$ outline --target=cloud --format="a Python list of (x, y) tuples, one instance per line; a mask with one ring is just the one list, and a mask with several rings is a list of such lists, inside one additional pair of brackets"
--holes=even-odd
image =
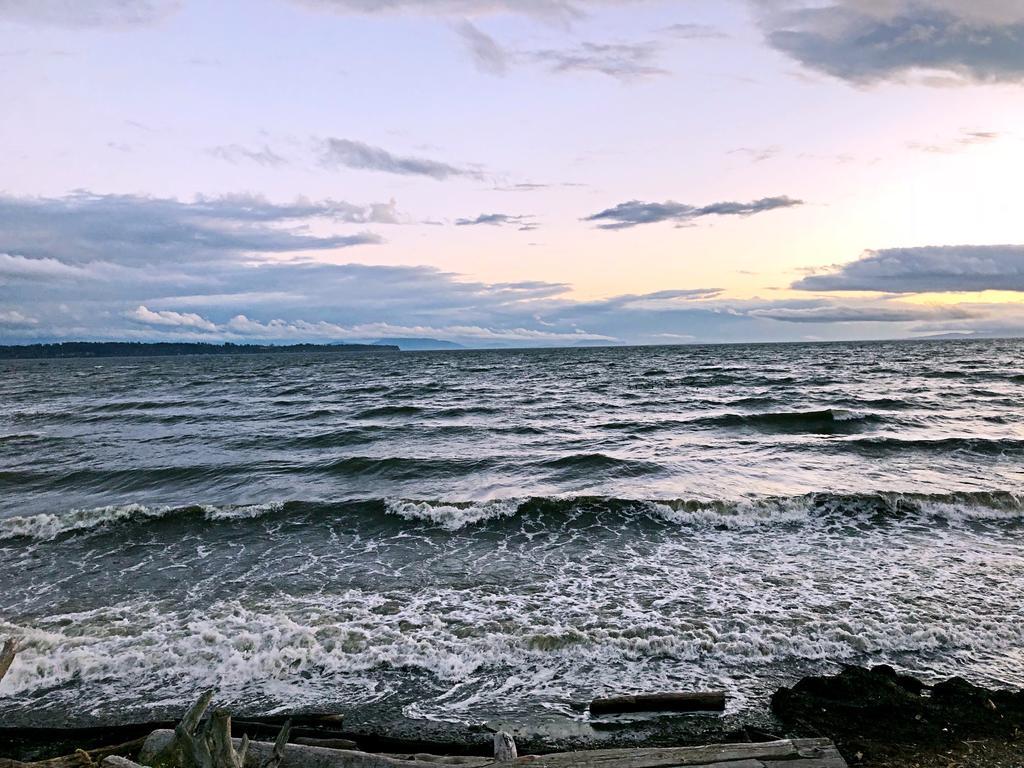
[(464, 21), (456, 26), (456, 30), (469, 50), (477, 66), (481, 71), (494, 75), (503, 75), (507, 72), (512, 57), (511, 53), (490, 36), (468, 21)]
[(684, 288), (582, 301), (571, 298), (569, 285), (539, 281), (484, 283), (428, 267), (396, 267), (306, 262), (267, 261), (196, 264), (186, 293), (179, 282), (154, 274), (172, 268), (153, 265), (144, 270), (129, 270), (119, 279), (101, 282), (60, 274), (41, 282), (8, 285), (0, 278), (0, 307), (38, 322), (4, 326), (5, 342), (70, 339), (189, 340), (270, 342), (355, 341), (398, 336), (443, 338), (474, 346), (532, 346), (604, 343), (664, 343), (668, 341), (800, 340), (810, 328), (821, 338), (899, 337), (938, 332), (953, 324), (963, 330), (1024, 327), (1024, 318), (1006, 314), (1002, 307), (932, 308), (887, 301), (763, 300), (729, 300), (714, 288)]
[[(0, 197), (0, 323), (6, 344), (41, 340), (100, 339), (242, 341), (358, 341), (390, 336), (431, 336), (475, 346), (524, 346), (608, 343), (663, 343), (667, 340), (734, 341), (802, 339), (808, 329), (821, 338), (893, 337), (938, 332), (949, 325), (968, 331), (1024, 327), (1024, 318), (999, 307), (930, 308), (889, 300), (831, 302), (825, 299), (732, 300), (715, 288), (683, 287), (583, 301), (571, 297), (571, 285), (549, 281), (486, 282), (424, 266), (379, 266), (318, 260), (315, 253), (300, 258), (283, 258), (312, 237), (307, 227), (326, 228), (333, 220), (371, 217), (370, 207), (302, 199), (284, 205), (249, 196), (202, 197), (188, 203), (169, 199), (79, 193), (57, 199)], [(988, 254), (1002, 283), (1007, 283), (1008, 265)], [(706, 209), (733, 212), (739, 204), (717, 204)], [(17, 241), (26, 253), (10, 252), (7, 241)], [(255, 239), (264, 250), (245, 249)]]
[(766, 161), (774, 158), (782, 152), (782, 147), (775, 145), (762, 147), (740, 147), (732, 150), (727, 154), (737, 154), (747, 156), (752, 162), (757, 163)]
[(729, 35), (717, 28), (709, 25), (693, 23), (678, 23), (669, 26), (661, 30), (666, 34), (680, 39), (691, 40), (728, 39)]
[(960, 135), (951, 141), (939, 144), (935, 143), (930, 143), (911, 142), (907, 144), (908, 148), (930, 153), (949, 154), (963, 150), (973, 146), (990, 143), (1001, 138), (1001, 133), (990, 131), (962, 131)]
[(498, 226), (515, 225), (522, 231), (531, 231), (537, 229), (538, 225), (533, 220), (533, 216), (523, 215), (515, 215), (499, 213), (492, 213), (490, 214), (482, 214), (473, 219), (461, 218), (455, 221), (456, 226), (477, 226), (481, 225)]
[(465, 177), (480, 178), (479, 172), (428, 159), (410, 156), (397, 156), (382, 148), (351, 140), (336, 138), (329, 138), (324, 141), (321, 156), (321, 165), (327, 168), (347, 167), (353, 169), (374, 171), (402, 175), (424, 176), (439, 180), (444, 180), (450, 177)]
[(809, 275), (795, 282), (792, 287), (799, 290), (818, 291), (869, 291), (889, 293), (964, 292), (992, 290), (1024, 291), (1024, 245), (978, 246), (961, 246), (934, 246), (911, 248), (897, 248), (867, 251), (857, 260), (835, 268), (830, 272)]
[(629, 81), (656, 76), (671, 74), (668, 70), (656, 66), (655, 62), (660, 49), (660, 44), (653, 42), (621, 43), (602, 43), (584, 42), (574, 49), (553, 49), (537, 51), (530, 54), (533, 59), (547, 66), (554, 73), (583, 72), (599, 73), (624, 81)]
[(898, 306), (879, 304), (851, 305), (815, 304), (808, 306), (756, 309), (749, 312), (749, 316), (793, 323), (852, 323), (879, 322), (883, 323), (963, 319), (977, 318), (980, 314), (958, 306)]
[[(276, 204), (258, 196), (244, 195), (198, 198), (191, 202), (145, 196), (102, 194), (80, 191), (60, 198), (36, 198), (0, 196), (0, 254), (7, 254), (0, 262), (8, 269), (34, 270), (63, 269), (86, 262), (175, 263), (222, 258), (238, 258), (247, 254), (272, 254), (331, 250), (382, 242), (379, 236), (368, 232), (316, 236), (309, 233), (306, 222), (317, 219), (344, 224), (390, 223), (395, 220), (394, 202), (364, 206), (333, 200), (312, 201), (300, 198), (289, 204)], [(59, 260), (59, 262), (25, 262), (25, 258)]]
[(501, 192), (531, 192), (559, 188), (579, 188), (586, 187), (586, 184), (572, 182), (550, 183), (542, 183), (525, 182), (494, 186), (493, 190)]
[(245, 162), (250, 162), (269, 167), (279, 167), (288, 164), (288, 160), (265, 145), (261, 149), (255, 150), (236, 144), (213, 146), (207, 151), (213, 156), (234, 164)]
[(86, 271), (81, 267), (70, 264), (51, 258), (31, 258), (19, 255), (6, 253), (0, 253), (0, 278), (45, 279), (59, 277), (81, 277), (86, 275)]
[(153, 311), (140, 304), (136, 309), (124, 313), (130, 320), (149, 325), (168, 326), (178, 328), (193, 328), (206, 331), (217, 331), (215, 324), (194, 313), (182, 313), (171, 311)]
[(525, 343), (560, 344), (601, 341), (614, 342), (615, 338), (581, 331), (556, 332), (525, 328), (505, 328), (499, 329), (470, 325), (426, 325), (406, 326), (387, 323), (367, 323), (350, 326), (344, 326), (323, 321), (311, 322), (300, 320), (288, 321), (277, 318), (266, 322), (255, 321), (243, 315), (237, 315), (226, 324), (225, 330), (234, 333), (256, 337), (262, 340), (366, 340), (383, 337), (400, 338), (421, 337), (457, 339), (470, 342), (517, 344)]
[(160, 21), (178, 10), (181, 6), (180, 0), (72, 0), (0, 0), (0, 20), (14, 21), (29, 24), (39, 24), (73, 28), (135, 26), (149, 24)]
[(38, 321), (36, 318), (30, 317), (14, 310), (0, 310), (0, 327), (23, 327), (37, 325)]
[(662, 47), (659, 42), (613, 43), (583, 42), (573, 48), (518, 51), (507, 48), (468, 21), (464, 21), (455, 28), (470, 52), (479, 70), (492, 75), (504, 76), (512, 64), (531, 61), (545, 67), (552, 73), (561, 74), (576, 72), (588, 72), (602, 74), (626, 82), (670, 73), (655, 64)]
[(700, 207), (669, 201), (662, 203), (649, 203), (638, 201), (630, 201), (587, 217), (584, 221), (599, 222), (598, 226), (603, 229), (615, 230), (634, 227), (640, 225), (672, 221), (682, 226), (697, 218), (713, 215), (734, 216), (748, 216), (767, 211), (803, 205), (803, 201), (784, 196), (762, 198), (749, 203), (729, 202), (720, 202)]
[(524, 14), (547, 19), (565, 21), (580, 18), (591, 8), (618, 4), (625, 5), (635, 0), (293, 0), (307, 7), (344, 13), (376, 14), (394, 12), (406, 12), (453, 16), (474, 16), (498, 13)]
[(989, 0), (970, 4), (959, 0), (833, 0), (824, 4), (807, 0), (755, 0), (763, 10), (761, 21), (770, 45), (813, 70), (856, 83), (873, 83), (885, 80), (900, 80), (916, 73), (938, 73), (961, 82), (1024, 82), (1024, 7), (1013, 0)]

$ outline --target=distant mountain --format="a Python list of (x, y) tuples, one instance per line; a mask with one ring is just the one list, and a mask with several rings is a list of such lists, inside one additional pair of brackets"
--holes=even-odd
[(278, 345), (183, 343), (158, 342), (154, 343), (127, 342), (65, 342), (61, 343), (0, 346), (0, 359), (131, 357), (206, 355), (266, 354), (296, 352), (361, 353), (377, 354), (400, 351), (397, 345), (367, 344), (351, 344), (333, 345), (311, 344)]
[(467, 347), (451, 341), (428, 338), (382, 338), (373, 343), (380, 345), (396, 346), (405, 351), (451, 350), (464, 349)]

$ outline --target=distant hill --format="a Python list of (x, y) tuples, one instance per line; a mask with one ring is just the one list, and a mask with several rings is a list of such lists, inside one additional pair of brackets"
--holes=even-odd
[(450, 341), (428, 338), (383, 338), (374, 343), (380, 345), (390, 345), (399, 347), (402, 350), (415, 351), (467, 349), (462, 345)]
[(131, 342), (65, 342), (61, 343), (8, 346), (0, 346), (0, 359), (75, 358), (175, 356), (198, 355), (253, 355), (304, 352), (326, 352), (335, 354), (354, 353), (368, 353), (372, 354), (395, 353), (401, 351), (397, 345), (374, 344), (311, 344), (277, 345), (184, 343), (162, 342), (153, 343)]

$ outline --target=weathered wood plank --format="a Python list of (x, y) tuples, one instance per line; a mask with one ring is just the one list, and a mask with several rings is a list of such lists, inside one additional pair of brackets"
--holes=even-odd
[[(349, 750), (327, 749), (320, 747), (291, 744), (284, 747), (280, 768), (437, 768), (436, 763), (400, 760), (382, 755)], [(174, 730), (157, 730), (147, 738), (139, 758), (140, 762), (148, 764), (174, 740)], [(273, 744), (260, 741), (251, 741), (245, 759), (245, 768), (258, 768), (273, 755)], [(241, 740), (233, 739), (232, 744), (236, 749), (240, 748)]]
[(796, 738), (791, 741), (797, 749), (812, 748), (818, 747), (823, 748), (836, 748), (832, 740), (828, 738)]
[(716, 745), (692, 747), (592, 750), (519, 758), (512, 765), (534, 768), (571, 768), (582, 766), (589, 768), (671, 768), (675, 766), (696, 766), (729, 761), (771, 759), (796, 759), (801, 757), (791, 740), (782, 740), (774, 742)]
[(655, 711), (678, 712), (724, 711), (726, 704), (726, 694), (722, 690), (713, 692), (669, 693), (610, 697), (594, 699), (590, 705), (590, 712), (594, 715), (617, 714), (622, 713)]
[(490, 757), (458, 756), (445, 756), (426, 753), (380, 753), (384, 756), (404, 761), (424, 762), (444, 766), (458, 766), (462, 768), (480, 768), (484, 766), (493, 764), (494, 759)]
[(340, 738), (318, 738), (301, 736), (292, 739), (292, 743), (300, 745), (322, 747), (320, 748), (337, 749), (354, 750), (358, 749), (358, 744), (351, 740)]
[(790, 768), (848, 768), (847, 763), (831, 740), (826, 738), (818, 738), (816, 739), (794, 739), (793, 743), (799, 755), (799, 759), (786, 761), (764, 761), (765, 767), (770, 768), (774, 766)]

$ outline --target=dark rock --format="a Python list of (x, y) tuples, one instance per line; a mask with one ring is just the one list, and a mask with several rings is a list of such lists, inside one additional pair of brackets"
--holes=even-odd
[(912, 745), (930, 749), (945, 749), (972, 739), (1017, 740), (1024, 731), (1024, 693), (993, 691), (974, 685), (960, 678), (954, 678), (930, 687), (914, 678), (898, 674), (892, 667), (880, 666), (872, 669), (845, 667), (838, 675), (804, 678), (792, 688), (782, 688), (772, 697), (772, 709), (791, 735), (827, 735), (835, 739), (847, 756), (866, 751), (869, 745)]

